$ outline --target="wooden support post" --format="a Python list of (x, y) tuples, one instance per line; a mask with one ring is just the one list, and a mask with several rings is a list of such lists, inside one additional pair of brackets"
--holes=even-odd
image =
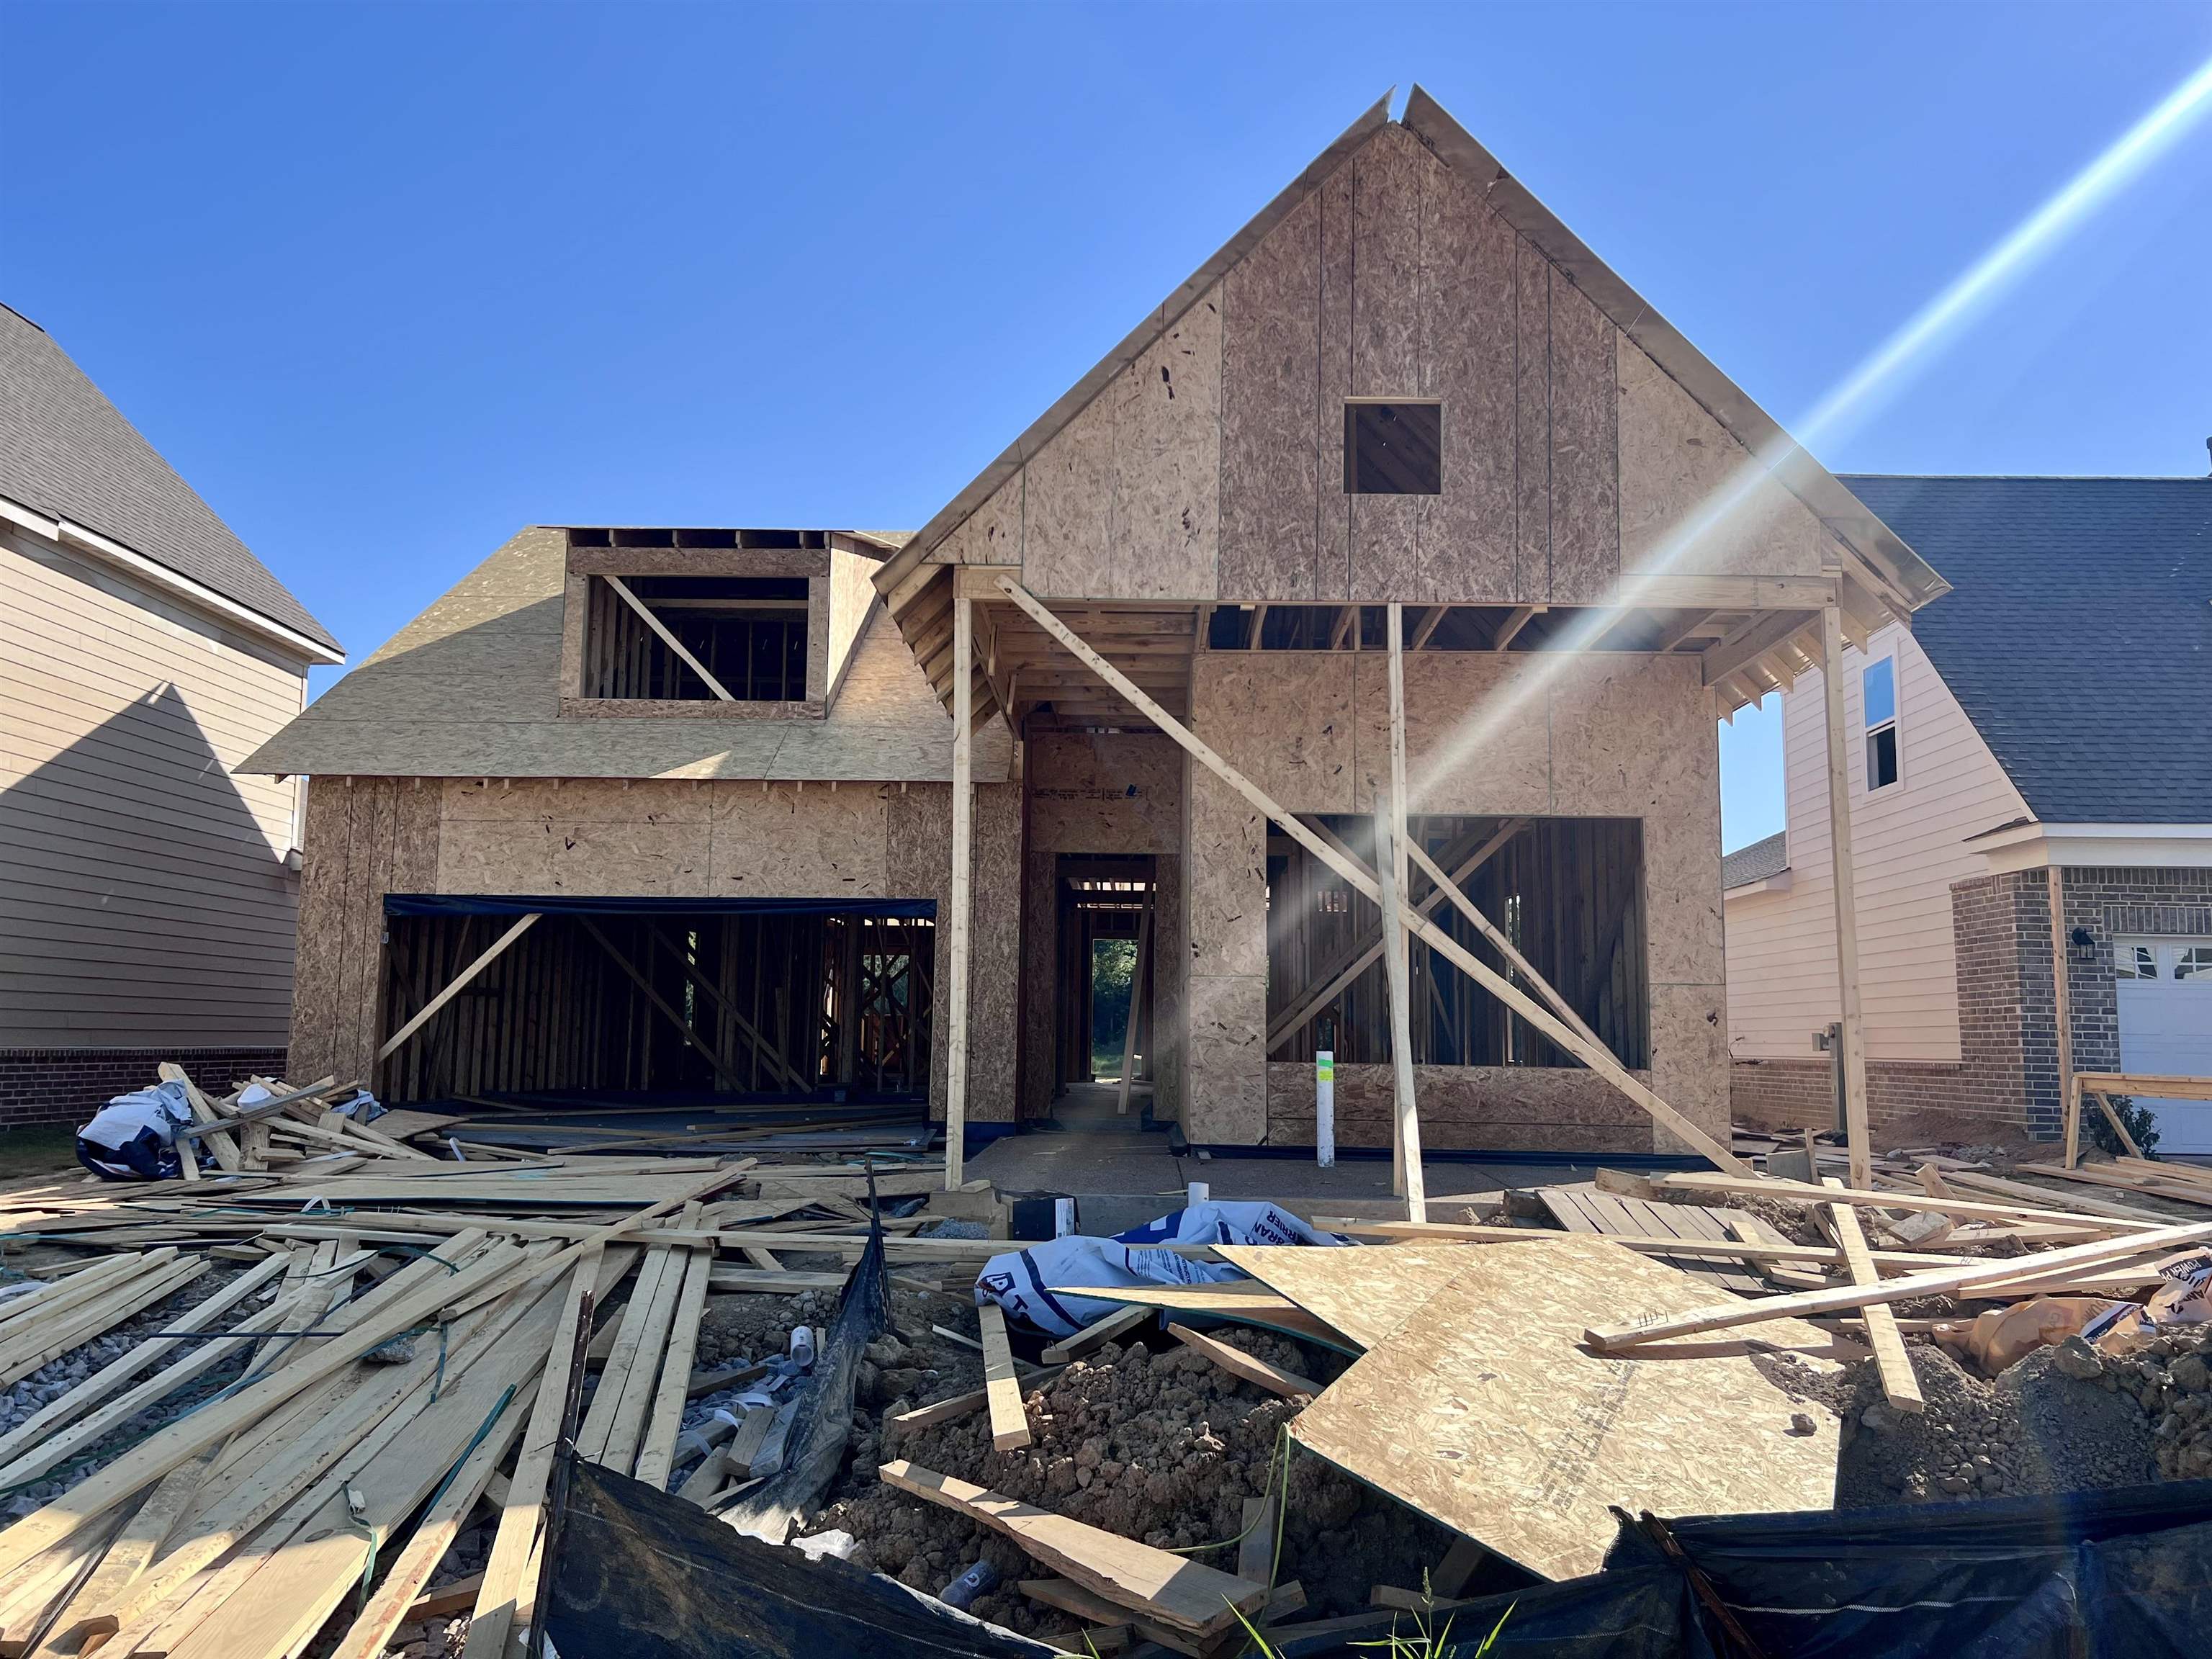
[(2046, 867), (2054, 981), (2054, 1004), (2059, 1097), (2067, 1124), (2066, 1167), (2075, 1167), (2078, 1153), (2079, 1099), (2075, 1090), (2071, 1046), (2069, 990), (2061, 868), (2054, 863)]
[(948, 971), (945, 998), (947, 1066), (945, 1175), (947, 1191), (959, 1187), (963, 1180), (969, 1050), (968, 1021), (972, 868), (973, 600), (957, 590), (954, 605), (954, 726)]
[(1838, 969), (1839, 984), (1849, 1176), (1854, 1188), (1872, 1186), (1867, 1094), (1867, 1061), (1860, 1000), (1844, 676), (1844, 637), (1840, 607), (1832, 600), (1822, 611), (1823, 668), (1828, 792)]
[[(996, 584), (1020, 607), (1147, 719), (1370, 902), (1382, 902), (1378, 878), (1267, 795), (1084, 641), (1018, 582), (1001, 576)], [(1479, 960), (1449, 933), (1417, 911), (1399, 912), (1413, 933), (1553, 1042), (1596, 1072), (1657, 1121), (1723, 1171), (1755, 1179), (1756, 1171), (1633, 1077), (1607, 1049), (1589, 1043), (1524, 992)]]
[(544, 913), (532, 912), (523, 915), (383, 1044), (375, 1058), (380, 1064), (402, 1046), (538, 921)]
[(1425, 1221), (1425, 1182), (1413, 1083), (1410, 1016), (1410, 960), (1395, 871), (1394, 804), (1379, 802), (1376, 814), (1376, 860), (1383, 922), (1394, 1083), (1395, 1126), (1393, 1146), (1394, 1192), (1405, 1197), (1408, 1220)]
[(738, 700), (708, 670), (650, 608), (644, 604), (619, 576), (609, 574), (603, 577), (616, 593), (632, 608), (670, 650), (705, 684), (713, 695), (720, 702), (733, 702)]
[(1382, 910), (1393, 1057), (1395, 1132), (1393, 1143), (1394, 1193), (1407, 1199), (1408, 1220), (1425, 1220), (1425, 1187), (1413, 1082), (1410, 1018), (1411, 959), (1402, 908), (1409, 884), (1405, 808), (1407, 783), (1403, 668), (1403, 606), (1395, 601), (1386, 607), (1387, 680), (1389, 697), (1389, 787), (1387, 798), (1376, 800), (1376, 864), (1382, 887)]
[(1139, 1014), (1144, 988), (1153, 908), (1152, 893), (1149, 886), (1141, 912), (1132, 971), (1117, 1103), (1117, 1115), (1127, 1115), (1136, 1058)]

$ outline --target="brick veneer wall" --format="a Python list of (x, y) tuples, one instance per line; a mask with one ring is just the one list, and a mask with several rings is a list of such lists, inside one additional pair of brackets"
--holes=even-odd
[[(1877, 1147), (1953, 1140), (1970, 1143), (2056, 1138), (2062, 1130), (2047, 874), (2040, 868), (1954, 883), (1952, 892), (1961, 1060), (1956, 1066), (1875, 1061), (1869, 1066), (1869, 1115)], [(2094, 955), (2084, 960), (2069, 950), (2067, 968), (2074, 1065), (2079, 1070), (2118, 1070), (2120, 1063), (2112, 940), (2117, 936), (2212, 936), (2212, 870), (2099, 867), (2067, 868), (2062, 872), (2063, 919), (2069, 939), (2076, 928), (2090, 934)], [(1739, 1060), (1731, 1068), (1730, 1106), (1735, 1123), (1767, 1129), (1829, 1128), (1834, 1121), (1830, 1063), (1824, 1054), (1800, 1059)]]
[(286, 1068), (288, 1048), (281, 1047), (196, 1049), (34, 1048), (0, 1049), (0, 1128), (47, 1124), (82, 1125), (112, 1097), (156, 1082), (155, 1067), (165, 1060), (179, 1061), (197, 1085), (211, 1093), (227, 1093), (250, 1073), (282, 1077)]

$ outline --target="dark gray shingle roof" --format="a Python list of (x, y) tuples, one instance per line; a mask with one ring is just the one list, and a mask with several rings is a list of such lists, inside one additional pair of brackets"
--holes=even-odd
[(1788, 869), (1786, 831), (1780, 831), (1723, 856), (1722, 869), (1723, 890), (1773, 877)]
[(2049, 823), (2212, 823), (2212, 479), (1844, 476), (1841, 481), (1954, 586), (1915, 616), (1912, 631), (2036, 816)]
[(49, 517), (66, 518), (336, 651), (338, 642), (275, 577), (40, 328), (0, 305), (0, 493)]

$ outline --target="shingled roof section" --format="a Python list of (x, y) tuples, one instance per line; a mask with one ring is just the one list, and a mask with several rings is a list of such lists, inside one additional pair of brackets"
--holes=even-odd
[(1840, 481), (1952, 582), (1954, 589), (1915, 616), (1913, 633), (2037, 817), (2046, 823), (2212, 823), (2212, 478), (2033, 477), (1846, 476)]
[(1786, 830), (1778, 832), (1724, 855), (1722, 861), (1723, 887), (1726, 890), (1767, 879), (1789, 870)]
[(41, 328), (0, 305), (0, 494), (47, 516), (69, 520), (337, 652), (339, 643), (246, 546)]

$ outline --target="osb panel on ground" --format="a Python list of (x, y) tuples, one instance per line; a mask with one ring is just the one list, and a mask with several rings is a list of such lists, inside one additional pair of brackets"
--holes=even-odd
[(1363, 1348), (1371, 1348), (1389, 1336), (1413, 1310), (1438, 1292), (1470, 1264), (1466, 1251), (1492, 1246), (1410, 1243), (1338, 1248), (1221, 1246), (1218, 1252), (1226, 1260), (1343, 1334)]
[[(1825, 1510), (1832, 1506), (1840, 1425), (1830, 1411), (1809, 1399), (1793, 1400), (1761, 1372), (1761, 1361), (1711, 1352), (1648, 1358), (1587, 1352), (1579, 1333), (1630, 1308), (1686, 1312), (1711, 1302), (1710, 1286), (1603, 1239), (1565, 1237), (1471, 1250), (1465, 1267), (1302, 1413), (1292, 1432), (1306, 1448), (1532, 1571), (1557, 1580), (1597, 1571), (1618, 1530), (1607, 1506), (1671, 1515)], [(1759, 1326), (1760, 1341), (1827, 1348), (1827, 1339), (1798, 1321)]]

